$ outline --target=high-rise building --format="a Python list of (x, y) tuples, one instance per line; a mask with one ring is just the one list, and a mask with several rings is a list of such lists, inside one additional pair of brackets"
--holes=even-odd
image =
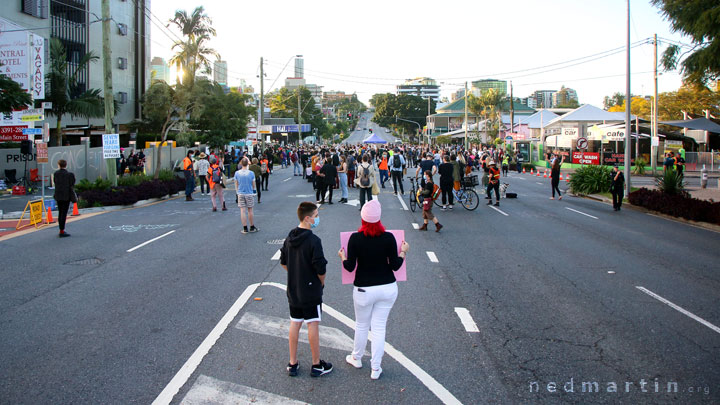
[(159, 57), (153, 57), (150, 64), (151, 72), (151, 76), (153, 80), (164, 81), (168, 84), (170, 77), (170, 73), (169, 66), (163, 58)]
[(295, 60), (295, 66), (294, 73), (296, 78), (304, 78), (304, 61), (302, 57), (296, 57)]
[(430, 78), (424, 77), (419, 77), (421, 78), (408, 79), (401, 85), (396, 86), (397, 95), (406, 94), (419, 96), (425, 99), (431, 98), (437, 101), (440, 95), (440, 88), (436, 81)]
[(465, 93), (465, 92), (464, 88), (456, 91), (451, 94), (451, 101), (453, 102), (464, 97)]
[(228, 74), (227, 73), (227, 61), (218, 60), (214, 62), (213, 71), (213, 80), (221, 85), (227, 85)]
[(562, 86), (560, 90), (556, 92), (552, 95), (553, 103), (553, 107), (568, 106), (575, 107), (579, 104), (578, 99), (577, 92), (573, 89)]
[(532, 97), (535, 99), (535, 106), (532, 108), (554, 108), (553, 99), (553, 94), (557, 92), (556, 90), (539, 90), (534, 92)]
[(483, 80), (472, 81), (472, 87), (473, 87), (472, 91), (476, 96), (480, 96), (490, 89), (494, 89), (503, 95), (507, 95), (507, 81), (492, 79), (481, 79)]

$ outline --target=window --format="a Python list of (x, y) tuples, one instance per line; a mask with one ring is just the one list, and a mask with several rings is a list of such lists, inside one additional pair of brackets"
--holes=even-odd
[(118, 26), (119, 34), (123, 36), (126, 36), (127, 34), (127, 25), (125, 24), (119, 23)]
[(126, 92), (119, 92), (118, 95), (117, 100), (119, 104), (126, 104), (128, 100), (128, 93)]
[(48, 17), (48, 0), (21, 0), (22, 12), (33, 16), (38, 18), (47, 19)]
[(119, 69), (123, 70), (127, 69), (127, 58), (123, 58), (122, 57), (118, 58), (118, 65)]

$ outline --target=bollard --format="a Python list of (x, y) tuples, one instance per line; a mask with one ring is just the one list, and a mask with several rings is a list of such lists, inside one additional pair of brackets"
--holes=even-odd
[(707, 187), (707, 183), (708, 177), (707, 170), (705, 165), (704, 163), (701, 172), (701, 188), (704, 189)]

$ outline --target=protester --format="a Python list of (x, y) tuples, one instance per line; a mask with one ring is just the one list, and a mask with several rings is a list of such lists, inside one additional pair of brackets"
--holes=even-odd
[(321, 202), (319, 203), (324, 204), (326, 195), (328, 196), (327, 204), (332, 205), (333, 188), (335, 184), (337, 176), (337, 169), (333, 162), (330, 154), (326, 152), (326, 157), (325, 162), (319, 172), (322, 179)]
[(63, 159), (58, 161), (59, 168), (53, 175), (53, 183), (55, 187), (54, 194), (54, 198), (57, 204), (59, 213), (58, 215), (59, 233), (59, 237), (68, 237), (71, 235), (65, 231), (66, 220), (69, 209), (70, 203), (77, 203), (77, 197), (74, 189), (75, 181), (75, 177), (73, 173), (66, 170), (67, 165), (67, 161)]
[(338, 201), (341, 203), (348, 203), (348, 187), (347, 164), (347, 160), (345, 155), (340, 155), (340, 165), (338, 171), (338, 176), (341, 189), (341, 199)]
[(260, 161), (261, 177), (261, 185), (262, 190), (267, 191), (268, 189), (269, 177), (271, 169), (270, 168), (270, 164), (268, 159), (265, 155)]
[(218, 195), (222, 208), (222, 212), (227, 210), (224, 199), (224, 192), (225, 186), (222, 181), (222, 169), (214, 157), (210, 157), (210, 165), (206, 172), (207, 180), (209, 184), (209, 189), (213, 208), (212, 211), (217, 212), (216, 197)]
[(431, 174), (431, 179), (437, 171), (437, 167), (434, 164), (432, 154), (427, 153), (424, 160), (420, 162), (416, 170), (416, 178), (421, 177), (421, 187), (424, 187), (425, 183), (424, 177), (425, 179), (424, 173), (429, 170)]
[(387, 320), (398, 295), (398, 288), (394, 274), (402, 265), (410, 246), (405, 241), (401, 241), (401, 251), (398, 255), (397, 242), (392, 233), (386, 232), (381, 220), (381, 205), (376, 199), (364, 205), (361, 214), (361, 228), (350, 236), (347, 247), (347, 253), (341, 248), (338, 254), (346, 271), (355, 272), (353, 299), (356, 320), (353, 352), (346, 356), (346, 362), (357, 368), (362, 368), (362, 359), (367, 343), (368, 331), (372, 330), (373, 338), (371, 344), (372, 355), (371, 360), (371, 379), (377, 380), (382, 373), (381, 363), (384, 351)]
[(432, 179), (432, 173), (429, 169), (424, 172), (424, 185), (422, 189), (421, 195), (423, 198), (422, 204), (423, 208), (423, 225), (418, 229), (421, 231), (427, 231), (428, 222), (432, 220), (436, 227), (436, 232), (439, 232), (442, 226), (432, 212), (433, 201), (433, 195), (435, 191), (434, 186), (435, 186)]
[(293, 166), (293, 170), (294, 176), (301, 176), (303, 175), (299, 161), (298, 151), (297, 150), (293, 150), (290, 156), (290, 161), (292, 162)]
[(251, 170), (255, 176), (255, 181), (257, 193), (257, 203), (260, 204), (261, 202), (261, 196), (262, 174), (260, 166), (257, 164), (259, 163), (257, 158), (252, 158), (252, 163), (249, 167), (249, 170)]
[(562, 196), (558, 187), (560, 180), (560, 172), (561, 166), (564, 161), (564, 155), (562, 158), (558, 158), (554, 159), (552, 164), (551, 171), (551, 179), (552, 195), (549, 199), (554, 200), (556, 190), (558, 195), (558, 200), (562, 200)]
[(316, 203), (320, 204), (324, 198), (323, 190), (324, 186), (324, 182), (321, 170), (325, 163), (324, 159), (320, 158), (319, 153), (317, 155), (317, 159), (313, 158), (313, 170), (314, 188), (316, 191)]
[(372, 185), (375, 181), (375, 173), (370, 161), (370, 157), (368, 154), (364, 154), (362, 158), (362, 163), (357, 168), (357, 178), (354, 180), (359, 189), (360, 208), (362, 208), (366, 201), (370, 201), (373, 200), (372, 193)]
[(287, 294), (291, 321), (289, 331), (289, 362), (286, 368), (289, 376), (297, 376), (299, 367), (297, 356), (299, 333), (303, 323), (307, 323), (308, 335), (312, 358), (311, 377), (318, 377), (332, 371), (332, 364), (320, 359), (319, 332), (319, 324), (322, 312), (322, 300), (325, 278), (327, 261), (324, 256), (321, 239), (310, 230), (319, 226), (319, 212), (316, 205), (310, 202), (302, 202), (297, 209), (297, 215), (300, 222), (298, 226), (290, 231), (281, 249), (280, 263), (287, 272)]
[(487, 196), (488, 201), (487, 205), (492, 205), (492, 201), (491, 192), (493, 190), (495, 191), (496, 201), (495, 206), (499, 206), (500, 196), (499, 189), (500, 175), (500, 171), (497, 169), (495, 160), (490, 160), (488, 164), (488, 171)]
[(613, 207), (615, 211), (620, 211), (624, 196), (624, 181), (625, 181), (623, 172), (619, 170), (618, 166), (616, 164), (613, 168), (611, 176), (611, 191), (613, 198)]
[(197, 174), (199, 179), (201, 191), (201, 195), (206, 195), (206, 187), (209, 195), (211, 192), (211, 187), (207, 179), (207, 175), (210, 164), (207, 159), (207, 155), (203, 152), (201, 152), (194, 164), (195, 171)]
[(450, 157), (447, 155), (444, 156), (444, 162), (439, 167), (438, 171), (440, 175), (440, 179), (439, 183), (442, 195), (442, 205), (441, 210), (445, 211), (447, 209), (453, 210), (453, 197), (454, 179), (453, 174), (454, 170), (453, 166), (450, 162)]
[(404, 157), (400, 151), (396, 149), (393, 155), (390, 159), (389, 168), (391, 175), (393, 184), (394, 194), (397, 195), (398, 189), (399, 185), (400, 195), (404, 194), (403, 179), (403, 173), (406, 165), (406, 161)]
[(356, 159), (354, 153), (355, 153), (352, 149), (347, 157), (347, 161), (348, 169), (347, 167), (348, 179), (348, 184), (350, 188), (355, 188), (354, 179), (355, 181), (356, 167)]
[[(254, 216), (253, 212), (254, 202), (254, 194), (256, 193), (255, 176), (253, 172), (248, 169), (249, 161), (246, 157), (241, 160), (241, 168), (235, 172), (234, 178), (237, 192), (238, 204), (241, 214), (241, 220), (243, 228), (242, 233), (255, 232), (259, 231), (254, 224)], [(248, 222), (250, 225), (250, 229), (248, 229)]]
[(503, 177), (507, 177), (508, 175), (510, 158), (506, 153), (503, 157), (502, 162), (502, 173)]
[(379, 174), (379, 179), (381, 187), (381, 188), (385, 188), (385, 181), (387, 181), (389, 177), (388, 172), (388, 162), (387, 153), (383, 153), (382, 156), (380, 163), (378, 164)]
[(196, 186), (195, 185), (194, 166), (192, 158), (194, 154), (194, 150), (189, 150), (186, 156), (183, 160), (183, 171), (185, 178), (186, 184), (186, 188), (185, 192), (186, 196), (186, 201), (193, 201), (192, 194)]

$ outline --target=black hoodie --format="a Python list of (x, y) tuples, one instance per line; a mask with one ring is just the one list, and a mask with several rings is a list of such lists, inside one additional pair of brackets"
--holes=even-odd
[(327, 261), (324, 257), (321, 240), (309, 230), (298, 227), (290, 231), (282, 247), (280, 260), (281, 264), (287, 266), (288, 273), (287, 294), (290, 306), (295, 307), (304, 307), (322, 304), (323, 287), (318, 276), (325, 274)]

